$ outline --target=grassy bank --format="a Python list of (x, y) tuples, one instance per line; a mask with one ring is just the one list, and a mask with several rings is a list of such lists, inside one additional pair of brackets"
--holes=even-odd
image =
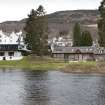
[(62, 69), (64, 72), (75, 73), (105, 73), (105, 62), (91, 62), (87, 61), (89, 62), (72, 62), (67, 65), (67, 66)]
[(66, 63), (63, 61), (62, 61), (55, 59), (43, 57), (44, 58), (36, 57), (24, 57), (24, 59), (17, 61), (0, 61), (0, 68), (5, 68), (3, 67), (8, 68), (19, 68), (26, 69), (41, 70), (57, 70), (61, 68), (63, 68), (68, 64)]
[(71, 73), (105, 73), (105, 62), (89, 62), (91, 61), (85, 62), (66, 62), (65, 64), (65, 62), (58, 59), (55, 59), (47, 57), (39, 58), (41, 57), (28, 56), (30, 57), (23, 57), (25, 58), (19, 61), (0, 61), (0, 68), (19, 68), (28, 70), (32, 69), (33, 70), (58, 70)]

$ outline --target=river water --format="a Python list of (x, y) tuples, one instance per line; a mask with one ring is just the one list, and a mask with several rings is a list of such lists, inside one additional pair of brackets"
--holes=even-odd
[(10, 70), (9, 70), (4, 69), (0, 70), (0, 105), (105, 105), (105, 77), (104, 75), (90, 74), (73, 74), (65, 73), (58, 71), (45, 71), (47, 72), (38, 71)]

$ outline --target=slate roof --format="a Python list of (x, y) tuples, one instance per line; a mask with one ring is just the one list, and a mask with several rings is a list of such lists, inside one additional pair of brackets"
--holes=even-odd
[(64, 53), (88, 53), (101, 54), (105, 54), (105, 49), (102, 47), (100, 47), (96, 48), (91, 46), (89, 47), (65, 47), (61, 46), (57, 46), (53, 48), (55, 49), (51, 52), (54, 53), (59, 53), (57, 54)]
[(1, 44), (0, 47), (0, 51), (18, 51), (18, 44), (9, 44), (11, 45), (7, 44)]

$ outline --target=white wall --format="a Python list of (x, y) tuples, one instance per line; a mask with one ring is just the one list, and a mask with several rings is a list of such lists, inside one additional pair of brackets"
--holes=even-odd
[(14, 56), (9, 57), (11, 56), (9, 56), (7, 51), (5, 51), (4, 54), (4, 56), (0, 56), (0, 60), (3, 60), (3, 57), (5, 57), (5, 60), (21, 60), (23, 57), (21, 53), (22, 52), (16, 51), (14, 52)]

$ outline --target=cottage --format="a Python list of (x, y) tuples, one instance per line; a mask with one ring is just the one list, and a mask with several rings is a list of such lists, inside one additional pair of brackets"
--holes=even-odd
[(0, 60), (19, 60), (23, 58), (22, 54), (22, 50), (26, 49), (25, 48), (24, 41), (23, 40), (22, 31), (16, 33), (14, 32), (10, 33), (2, 32), (2, 30), (0, 30)]
[(103, 47), (99, 47), (98, 43), (93, 42), (93, 45), (91, 46), (83, 47), (79, 47), (65, 46), (61, 46), (53, 45), (52, 51), (52, 55), (54, 58), (58, 58), (63, 60), (72, 61), (101, 61), (105, 60), (105, 49)]

